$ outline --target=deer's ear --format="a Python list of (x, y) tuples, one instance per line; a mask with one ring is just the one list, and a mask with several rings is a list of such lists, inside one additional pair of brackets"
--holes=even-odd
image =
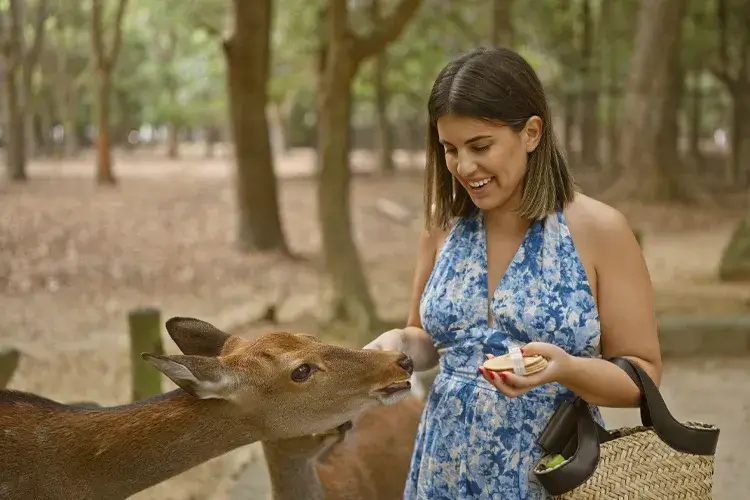
[(220, 330), (207, 322), (193, 318), (179, 317), (172, 317), (166, 323), (166, 329), (170, 336), (183, 353), (187, 355), (210, 356), (219, 356), (225, 343), (230, 337), (230, 335)]
[(148, 362), (165, 375), (186, 392), (199, 399), (230, 399), (237, 386), (237, 379), (233, 371), (224, 365), (217, 358), (191, 355), (158, 355), (143, 353), (142, 358)]

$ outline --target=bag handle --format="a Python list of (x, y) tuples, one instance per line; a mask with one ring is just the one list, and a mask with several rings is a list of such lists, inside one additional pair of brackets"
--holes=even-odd
[[(548, 492), (553, 495), (559, 495), (573, 489), (586, 481), (595, 472), (599, 459), (599, 450), (602, 443), (619, 437), (616, 432), (609, 432), (594, 421), (588, 404), (578, 396), (574, 401), (559, 406), (536, 442), (549, 454), (561, 454), (569, 459), (559, 466), (545, 471), (533, 472)], [(646, 372), (630, 360), (623, 358), (613, 358), (609, 360), (625, 371), (638, 387), (641, 393), (640, 407), (641, 421), (644, 426), (653, 428), (661, 440), (677, 451), (699, 455), (713, 455), (715, 451), (720, 431), (715, 428), (694, 428), (683, 425), (671, 415), (656, 385)]]
[(661, 440), (677, 451), (698, 455), (715, 455), (719, 434), (719, 430), (715, 428), (696, 428), (683, 425), (670, 412), (657, 386), (644, 370), (635, 363), (625, 358), (613, 358), (611, 361), (626, 372), (639, 388), (642, 395), (640, 403), (640, 409), (642, 424), (648, 427), (652, 427)]

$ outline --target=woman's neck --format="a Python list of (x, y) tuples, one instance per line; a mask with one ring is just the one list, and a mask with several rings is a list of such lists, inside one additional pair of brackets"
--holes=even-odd
[(530, 219), (520, 216), (514, 209), (510, 209), (503, 207), (487, 211), (484, 211), (485, 229), (496, 231), (506, 234), (522, 234), (526, 232), (531, 223)]

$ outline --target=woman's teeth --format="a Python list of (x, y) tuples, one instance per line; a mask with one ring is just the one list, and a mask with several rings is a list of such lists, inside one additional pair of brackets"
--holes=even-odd
[(467, 183), (473, 188), (477, 189), (482, 187), (489, 183), (492, 179), (492, 177), (484, 179), (477, 181)]

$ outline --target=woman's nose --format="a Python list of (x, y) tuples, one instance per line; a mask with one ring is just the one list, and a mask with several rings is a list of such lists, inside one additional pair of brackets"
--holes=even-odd
[(465, 177), (469, 177), (477, 170), (475, 162), (471, 158), (465, 157), (459, 157), (457, 171), (460, 176)]

